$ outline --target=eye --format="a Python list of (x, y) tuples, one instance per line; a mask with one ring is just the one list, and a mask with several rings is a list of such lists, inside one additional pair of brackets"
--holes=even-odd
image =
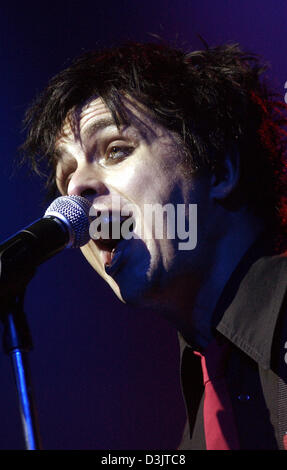
[(113, 163), (117, 161), (121, 161), (132, 153), (134, 149), (133, 147), (125, 145), (113, 145), (107, 149), (105, 160), (106, 160), (106, 163)]

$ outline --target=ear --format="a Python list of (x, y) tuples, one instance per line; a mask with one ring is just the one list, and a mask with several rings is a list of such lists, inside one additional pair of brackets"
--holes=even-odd
[(223, 162), (218, 165), (213, 171), (211, 178), (211, 198), (218, 200), (223, 200), (229, 196), (234, 192), (238, 185), (240, 176), (240, 157), (238, 151), (233, 151), (226, 154)]

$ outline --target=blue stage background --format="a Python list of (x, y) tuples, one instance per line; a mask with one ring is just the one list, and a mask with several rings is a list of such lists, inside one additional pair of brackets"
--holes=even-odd
[[(66, 250), (41, 266), (28, 288), (25, 306), (35, 348), (29, 356), (44, 449), (174, 449), (178, 445), (184, 423), (184, 408), (180, 392), (177, 335), (173, 328), (153, 312), (145, 312), (122, 305), (111, 291), (86, 262), (79, 251)], [(149, 41), (151, 32), (171, 41), (175, 39), (187, 49), (197, 49), (201, 47), (198, 33), (212, 46), (227, 41), (239, 42), (244, 49), (261, 54), (271, 66), (268, 76), (284, 100), (287, 77), (286, 42), (287, 26), (287, 0), (243, 0), (239, 1), (217, 0), (158, 0), (152, 1), (122, 0), (105, 2), (87, 1), (6, 2), (0, 6), (1, 100), (0, 173), (1, 223), (0, 239), (4, 239), (42, 215), (45, 208), (43, 184), (38, 178), (30, 176), (24, 168), (16, 169), (17, 149), (22, 142), (21, 123), (26, 107), (52, 76), (63, 68), (71, 58), (97, 46), (108, 46), (127, 40)], [(24, 449), (24, 444), (15, 388), (10, 361), (0, 344), (0, 449)]]

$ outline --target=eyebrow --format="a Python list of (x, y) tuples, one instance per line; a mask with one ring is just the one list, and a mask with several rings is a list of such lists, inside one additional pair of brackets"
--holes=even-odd
[[(106, 118), (102, 118), (93, 122), (89, 125), (87, 126), (82, 135), (82, 138), (80, 135), (79, 129), (78, 125), (76, 130), (75, 128), (73, 132), (75, 136), (76, 135), (80, 136), (80, 139), (85, 138), (89, 139), (92, 136), (99, 131), (111, 126), (117, 127), (115, 121), (112, 117), (108, 117)], [(63, 147), (63, 145), (61, 144), (55, 148), (53, 153), (56, 158), (57, 159), (61, 159), (62, 155)]]
[(87, 127), (84, 131), (83, 133), (83, 137), (88, 138), (95, 134), (97, 132), (111, 126), (116, 126), (115, 120), (111, 117), (107, 117), (109, 118), (103, 118), (95, 121), (89, 125)]

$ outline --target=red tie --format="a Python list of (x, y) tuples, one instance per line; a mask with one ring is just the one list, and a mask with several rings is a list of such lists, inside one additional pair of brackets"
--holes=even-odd
[(207, 450), (239, 450), (239, 444), (236, 429), (232, 412), (232, 406), (226, 382), (224, 377), (228, 354), (229, 349), (228, 344), (220, 345), (214, 340), (208, 347), (204, 354), (194, 353), (201, 356), (201, 363), (203, 375), (203, 381), (205, 386), (204, 405), (203, 411), (204, 417), (204, 427)]

